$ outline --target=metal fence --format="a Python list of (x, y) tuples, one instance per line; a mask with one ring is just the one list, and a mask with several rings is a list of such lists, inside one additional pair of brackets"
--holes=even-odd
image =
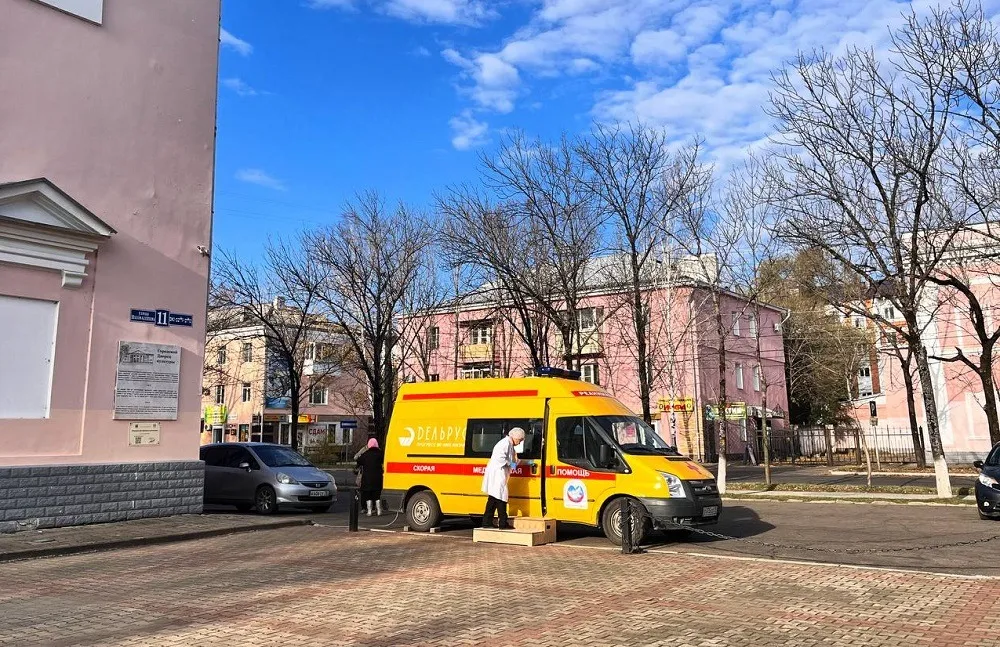
[[(772, 462), (777, 463), (844, 465), (861, 465), (865, 460), (865, 445), (869, 451), (873, 467), (885, 463), (916, 463), (917, 454), (910, 430), (903, 428), (867, 428), (863, 429), (847, 428), (790, 428), (770, 430), (770, 453)], [(758, 437), (759, 456), (762, 456), (762, 438)]]

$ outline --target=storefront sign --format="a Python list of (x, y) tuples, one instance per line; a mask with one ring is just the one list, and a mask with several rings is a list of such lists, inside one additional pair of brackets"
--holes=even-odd
[(212, 405), (206, 407), (204, 416), (206, 425), (215, 426), (224, 424), (228, 419), (228, 409), (226, 405)]
[(694, 411), (694, 402), (693, 398), (680, 398), (678, 399), (659, 399), (657, 403), (659, 412), (671, 411), (676, 412), (685, 412), (689, 413)]
[(180, 361), (180, 346), (170, 345), (120, 341), (118, 352), (118, 362), (115, 391), (114, 418), (140, 420), (177, 420)]
[(160, 445), (160, 422), (133, 422), (129, 424), (129, 446), (137, 446)]
[[(741, 420), (747, 418), (747, 407), (745, 402), (734, 402), (726, 404), (725, 413), (725, 420)], [(719, 417), (718, 411), (718, 407), (714, 405), (706, 406), (709, 421)]]
[(300, 414), (297, 419), (299, 424), (307, 424), (311, 422), (311, 416), (307, 415)]

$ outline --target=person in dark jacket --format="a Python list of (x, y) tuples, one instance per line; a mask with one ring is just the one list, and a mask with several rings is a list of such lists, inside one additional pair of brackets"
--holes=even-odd
[(366, 516), (372, 516), (374, 506), (377, 516), (382, 515), (381, 495), (383, 487), (383, 466), (384, 454), (375, 438), (370, 438), (367, 447), (357, 458), (357, 468), (360, 472), (359, 495), (366, 504)]

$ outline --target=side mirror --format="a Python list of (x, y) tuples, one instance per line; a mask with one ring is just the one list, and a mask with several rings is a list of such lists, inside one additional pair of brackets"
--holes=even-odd
[(599, 449), (599, 460), (600, 464), (599, 467), (606, 468), (610, 466), (611, 460), (611, 448), (607, 445), (601, 445)]
[(982, 470), (984, 466), (984, 462), (981, 460), (977, 460), (973, 462), (973, 467), (974, 467), (979, 470)]
[(247, 462), (242, 462), (239, 464), (239, 468), (247, 471), (251, 471), (251, 467), (249, 463)]

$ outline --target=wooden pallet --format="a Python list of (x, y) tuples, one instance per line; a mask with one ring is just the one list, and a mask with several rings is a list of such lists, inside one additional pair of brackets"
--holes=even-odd
[(512, 518), (514, 530), (503, 530), (488, 528), (475, 528), (473, 534), (473, 541), (527, 546), (536, 546), (554, 542), (556, 538), (556, 523), (553, 519), (533, 518)]

